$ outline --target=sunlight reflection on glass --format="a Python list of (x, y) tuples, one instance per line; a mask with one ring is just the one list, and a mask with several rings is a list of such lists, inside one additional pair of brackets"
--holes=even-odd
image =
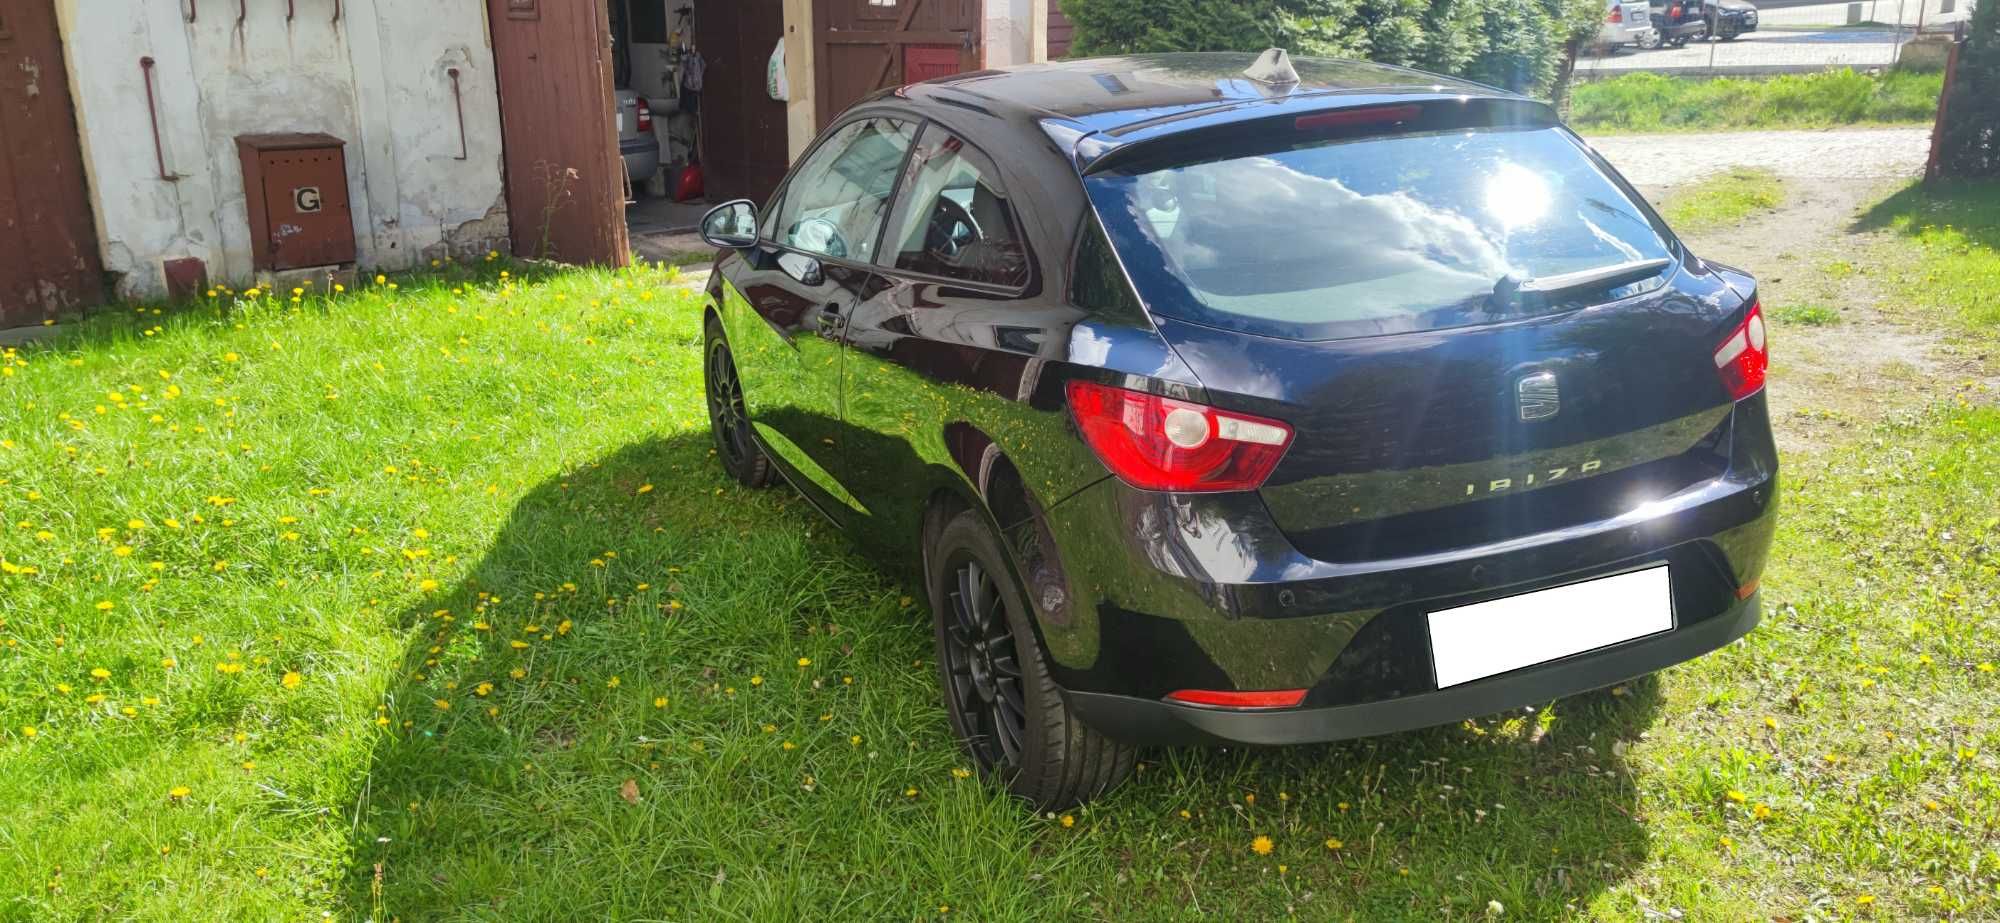
[(1507, 163), (1494, 171), (1487, 181), (1485, 200), (1487, 210), (1508, 230), (1533, 225), (1543, 217), (1547, 210), (1551, 195), (1546, 181), (1535, 172), (1513, 163)]

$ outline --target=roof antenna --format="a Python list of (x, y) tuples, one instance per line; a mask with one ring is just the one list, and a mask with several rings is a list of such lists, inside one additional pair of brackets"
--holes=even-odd
[(1293, 67), (1286, 49), (1272, 47), (1262, 52), (1252, 64), (1242, 72), (1249, 79), (1262, 83), (1273, 85), (1296, 84), (1300, 82), (1299, 75)]

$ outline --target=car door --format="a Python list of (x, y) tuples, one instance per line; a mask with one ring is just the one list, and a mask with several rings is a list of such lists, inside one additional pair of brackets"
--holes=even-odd
[(809, 500), (838, 522), (848, 524), (866, 511), (843, 486), (842, 329), (854, 306), (880, 293), (886, 284), (871, 266), (896, 179), (915, 135), (916, 121), (886, 116), (860, 116), (833, 129), (806, 155), (759, 221), (759, 244), (742, 252), (743, 259), (723, 260), (722, 316), (742, 383), (746, 408), (758, 438), (786, 476)]
[(873, 512), (864, 538), (887, 548), (905, 547), (919, 533), (919, 519), (939, 465), (983, 477), (988, 447), (1008, 437), (1053, 449), (1060, 441), (1039, 438), (1043, 421), (1026, 406), (1049, 356), (1060, 354), (1078, 312), (1041, 293), (1030, 242), (998, 164), (941, 122), (927, 123), (907, 164), (877, 261), (891, 285), (882, 295), (862, 302), (847, 324), (849, 350), (843, 372), (846, 420), (856, 439), (870, 446), (853, 464), (848, 486)]

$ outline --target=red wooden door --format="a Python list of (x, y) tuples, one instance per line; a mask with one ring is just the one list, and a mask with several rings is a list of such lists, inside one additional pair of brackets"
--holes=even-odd
[(53, 0), (7, 0), (0, 4), (0, 328), (32, 324), (101, 300), (103, 277)]
[(695, 7), (695, 41), (706, 65), (698, 115), (705, 198), (714, 203), (743, 196), (764, 203), (789, 168), (786, 104), (771, 98), (766, 84), (769, 59), (784, 31), (782, 4), (775, 2), (729, 0), (697, 0)]
[(488, 0), (502, 121), (506, 193), (514, 254), (525, 257), (544, 257), (575, 263), (623, 265), (629, 260), (624, 211), (625, 175), (617, 144), (608, 16), (605, 0)]
[(848, 106), (877, 89), (968, 71), (979, 67), (978, 26), (981, 9), (980, 0), (815, 0), (817, 122), (823, 127)]

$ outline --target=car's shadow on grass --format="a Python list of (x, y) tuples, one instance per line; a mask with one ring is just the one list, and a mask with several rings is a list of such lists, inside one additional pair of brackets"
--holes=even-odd
[[(1121, 875), (1165, 917), (1203, 902), (1261, 916), (1291, 883), (1374, 918), (1475, 912), (1491, 898), (1532, 913), (1587, 899), (1620, 880), (1648, 850), (1622, 748), (1652, 721), (1661, 696), (1653, 680), (1557, 704), (1552, 715), (1310, 748), (1150, 751), (1138, 779), (1082, 813), (1082, 831), (1044, 819), (951, 770), (963, 765), (936, 699), (929, 637), (913, 590), (881, 575), (787, 488), (747, 491), (724, 479), (702, 430), (634, 444), (527, 490), (478, 562), (401, 614), (408, 645), (378, 714), (352, 716), (375, 735), (369, 774), (352, 809), (345, 897), (351, 913), (375, 919), (765, 918), (806, 906), (841, 915), (907, 917), (943, 902), (975, 908), (1038, 907), (1067, 914), (1131, 916), (1097, 894)], [(435, 564), (416, 549), (399, 549), (398, 567), (415, 582)], [(1271, 856), (1250, 849), (1258, 835), (1274, 839)]]

